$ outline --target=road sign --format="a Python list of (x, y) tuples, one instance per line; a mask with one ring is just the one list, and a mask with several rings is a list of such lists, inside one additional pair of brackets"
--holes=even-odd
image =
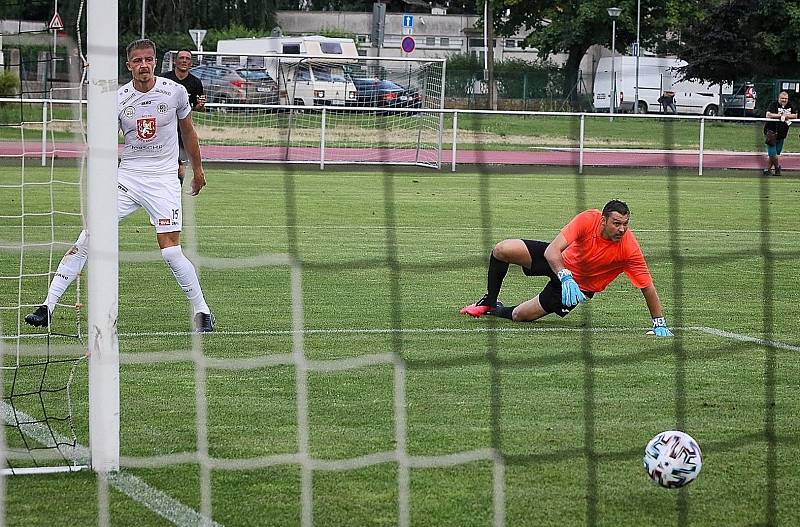
[(414, 19), (413, 15), (409, 15), (405, 14), (404, 13), (402, 21), (403, 25), (403, 28), (413, 28), (414, 24)]
[(202, 50), (202, 42), (208, 30), (202, 29), (189, 29), (189, 33), (195, 45), (197, 50)]
[(63, 30), (64, 28), (63, 22), (58, 12), (55, 12), (48, 26), (48, 29), (53, 30)]
[(631, 53), (634, 57), (639, 55), (639, 43), (637, 42), (635, 42), (631, 44), (632, 49), (632, 53)]
[(412, 36), (407, 36), (402, 39), (401, 44), (402, 50), (406, 53), (412, 53), (415, 48), (415, 42)]

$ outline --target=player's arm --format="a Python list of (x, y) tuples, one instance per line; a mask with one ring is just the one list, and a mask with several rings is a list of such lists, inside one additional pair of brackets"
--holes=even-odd
[(204, 88), (201, 81), (200, 83), (199, 79), (196, 85), (196, 91), (197, 89), (196, 100), (194, 110), (199, 111), (203, 110), (206, 102), (206, 97), (204, 92)]
[(653, 322), (653, 333), (657, 336), (666, 337), (673, 336), (666, 323), (660, 299), (654, 284), (650, 285), (640, 289), (643, 295)]
[(206, 184), (202, 163), (198, 137), (192, 122), (191, 112), (184, 118), (179, 120), (179, 124), (185, 149), (192, 166), (193, 175), (191, 195), (197, 195)]
[(562, 286), (562, 303), (566, 306), (573, 306), (585, 300), (586, 298), (575, 281), (570, 270), (565, 268), (562, 253), (569, 245), (569, 243), (563, 234), (559, 233), (546, 249), (544, 255), (548, 263), (561, 282)]

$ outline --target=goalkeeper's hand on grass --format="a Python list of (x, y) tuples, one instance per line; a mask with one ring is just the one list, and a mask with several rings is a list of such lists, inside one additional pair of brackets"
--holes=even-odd
[(647, 333), (653, 334), (659, 337), (670, 337), (674, 336), (667, 326), (666, 321), (664, 317), (656, 317), (652, 319), (653, 323), (653, 329)]
[(562, 304), (569, 307), (574, 306), (586, 299), (585, 295), (581, 291), (578, 285), (574, 279), (571, 272), (567, 269), (562, 269), (557, 276), (561, 282), (562, 296)]

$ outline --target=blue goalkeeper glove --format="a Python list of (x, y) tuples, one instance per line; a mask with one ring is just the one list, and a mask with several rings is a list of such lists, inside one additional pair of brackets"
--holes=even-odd
[(571, 271), (565, 268), (558, 272), (557, 276), (561, 282), (562, 296), (562, 304), (569, 307), (574, 306), (586, 299), (585, 295), (581, 291), (573, 277)]
[(667, 326), (666, 321), (664, 317), (656, 317), (652, 319), (653, 325), (652, 334), (653, 334), (659, 337), (670, 337), (674, 336)]

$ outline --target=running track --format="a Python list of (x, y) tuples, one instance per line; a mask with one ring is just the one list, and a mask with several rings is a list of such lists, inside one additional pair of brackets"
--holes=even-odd
[[(655, 167), (698, 168), (700, 159), (697, 151), (636, 150), (624, 149), (586, 149), (582, 160), (585, 166), (612, 167)], [(527, 151), (456, 151), (456, 164), (505, 165), (578, 166), (579, 154), (577, 149), (559, 148), (532, 148)], [(321, 149), (314, 147), (292, 147), (287, 160), (285, 148), (272, 146), (268, 147), (207, 145), (202, 147), (204, 161), (223, 161), (238, 160), (279, 162), (283, 161), (319, 163)], [(355, 162), (392, 163), (414, 163), (416, 154), (415, 149), (391, 149), (325, 148), (325, 163)], [(704, 152), (702, 167), (758, 170), (764, 166), (766, 153)], [(0, 142), (0, 158), (16, 157), (41, 158), (40, 143)], [(46, 157), (75, 158), (81, 155), (84, 145), (69, 143), (49, 143)], [(787, 153), (781, 156), (783, 169), (800, 170), (800, 154)], [(451, 150), (442, 150), (443, 169), (451, 164)], [(435, 162), (432, 151), (422, 152), (422, 161)]]

